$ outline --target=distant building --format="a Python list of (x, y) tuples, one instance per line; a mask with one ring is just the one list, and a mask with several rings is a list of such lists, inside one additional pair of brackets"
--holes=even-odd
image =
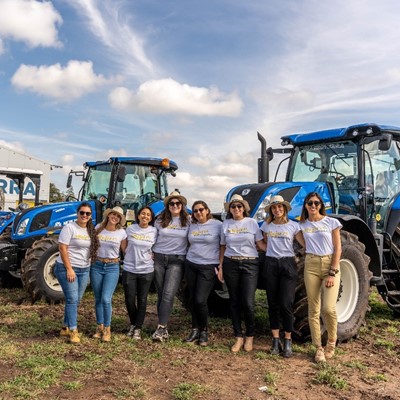
[[(45, 203), (49, 202), (50, 179), (50, 172), (52, 168), (51, 164), (28, 155), (0, 145), (0, 190), (4, 195), (4, 211), (10, 208), (15, 208), (18, 203), (19, 197), (19, 187), (15, 181), (6, 176), (7, 173), (25, 175), (40, 176), (40, 188), (38, 196), (39, 202)], [(34, 184), (31, 179), (25, 178), (23, 194), (23, 201), (31, 205), (34, 204), (36, 189)]]

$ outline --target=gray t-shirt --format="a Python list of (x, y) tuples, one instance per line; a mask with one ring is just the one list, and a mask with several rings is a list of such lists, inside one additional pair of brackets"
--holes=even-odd
[(197, 223), (193, 223), (190, 225), (188, 239), (190, 244), (186, 258), (188, 260), (197, 264), (218, 264), (219, 262), (220, 247), (221, 229), (222, 225), (221, 221), (214, 219), (210, 219), (203, 224)]
[[(74, 220), (73, 222), (69, 223), (63, 227), (60, 233), (58, 240), (59, 243), (64, 244), (68, 246), (68, 254), (70, 262), (72, 267), (81, 268), (86, 268), (90, 266), (90, 247), (91, 241), (86, 227), (84, 228), (80, 227)], [(59, 255), (56, 261), (62, 263), (61, 255)]]
[(141, 228), (139, 224), (131, 224), (126, 230), (128, 244), (125, 255), (123, 269), (131, 273), (142, 274), (150, 273), (154, 271), (154, 263), (152, 249), (157, 237), (157, 230), (154, 226), (149, 226), (146, 228)]
[(230, 257), (238, 256), (247, 257), (258, 257), (258, 252), (255, 243), (257, 241), (263, 240), (263, 235), (257, 223), (253, 218), (246, 217), (239, 221), (232, 219), (228, 219), (223, 222), (221, 236), (221, 245), (226, 245), (225, 256)]
[[(111, 258), (109, 259), (119, 258), (120, 254), (120, 250), (121, 242), (128, 236), (123, 228), (114, 231), (110, 231), (103, 229), (98, 235), (100, 246), (97, 252), (97, 256), (101, 258)], [(96, 226), (96, 230), (97, 229), (100, 225)]]
[(303, 223), (299, 223), (305, 241), (306, 249), (306, 253), (322, 256), (334, 254), (334, 250), (332, 238), (332, 231), (338, 228), (342, 228), (342, 225), (337, 219), (326, 216), (319, 221), (315, 222), (307, 220)]
[(161, 227), (161, 221), (156, 219), (155, 227), (157, 228), (158, 234), (157, 240), (152, 250), (157, 253), (172, 255), (186, 255), (187, 251), (188, 243), (188, 234), (190, 223), (188, 222), (187, 226), (183, 227), (181, 224), (179, 216), (177, 217), (173, 217), (169, 225), (165, 228)]
[(300, 231), (299, 224), (296, 222), (290, 220), (284, 224), (276, 224), (272, 221), (271, 223), (264, 222), (260, 229), (266, 234), (267, 238), (267, 245), (266, 256), (271, 257), (279, 258), (284, 257), (292, 257), (296, 254), (294, 254), (293, 244), (294, 236)]

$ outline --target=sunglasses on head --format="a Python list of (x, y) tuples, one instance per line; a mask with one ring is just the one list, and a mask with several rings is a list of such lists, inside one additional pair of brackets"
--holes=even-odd
[(91, 216), (92, 213), (91, 212), (79, 211), (79, 215), (83, 216), (87, 215), (85, 216)]
[(204, 208), (199, 208), (192, 211), (195, 213), (197, 213), (202, 212), (206, 209)]
[(167, 204), (169, 204), (169, 206), (180, 206), (182, 203), (178, 201), (171, 201)]
[(236, 209), (236, 208), (240, 209), (244, 207), (243, 206), (242, 204), (232, 204), (234, 205), (230, 205), (231, 210), (232, 209)]
[(309, 200), (306, 204), (309, 206), (315, 205), (317, 207), (321, 205), (321, 202), (319, 201), (314, 201)]

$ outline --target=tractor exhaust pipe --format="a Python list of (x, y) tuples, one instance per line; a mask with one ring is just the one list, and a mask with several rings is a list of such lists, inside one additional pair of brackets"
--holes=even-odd
[(269, 180), (269, 160), (267, 152), (267, 146), (265, 138), (258, 132), (257, 133), (258, 139), (261, 143), (261, 156), (258, 160), (258, 183), (262, 183), (270, 181)]

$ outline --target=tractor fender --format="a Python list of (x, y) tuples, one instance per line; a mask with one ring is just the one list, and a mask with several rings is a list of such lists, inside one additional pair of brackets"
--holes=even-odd
[(365, 253), (370, 259), (369, 269), (370, 269), (374, 276), (381, 276), (382, 262), (377, 244), (374, 236), (371, 230), (365, 222), (360, 218), (356, 216), (351, 215), (335, 214), (331, 214), (330, 216), (339, 220), (343, 226), (343, 230), (351, 233), (357, 236), (360, 242), (365, 245)]

